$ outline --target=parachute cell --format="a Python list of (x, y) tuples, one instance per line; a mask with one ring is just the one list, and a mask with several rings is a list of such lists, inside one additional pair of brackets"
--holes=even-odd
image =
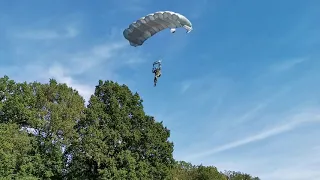
[(165, 29), (170, 28), (172, 33), (174, 33), (176, 28), (180, 28), (182, 27), (186, 29), (188, 34), (192, 29), (192, 25), (190, 21), (184, 16), (178, 13), (177, 13), (170, 11), (160, 11), (143, 17), (129, 25), (129, 27), (123, 31), (123, 33), (124, 37), (128, 40), (131, 46), (140, 46), (149, 38), (155, 34)]

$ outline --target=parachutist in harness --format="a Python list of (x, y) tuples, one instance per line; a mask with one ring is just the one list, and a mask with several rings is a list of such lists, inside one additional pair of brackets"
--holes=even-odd
[(153, 65), (152, 73), (153, 73), (155, 74), (154, 79), (154, 86), (156, 86), (158, 78), (161, 77), (161, 60), (154, 62)]

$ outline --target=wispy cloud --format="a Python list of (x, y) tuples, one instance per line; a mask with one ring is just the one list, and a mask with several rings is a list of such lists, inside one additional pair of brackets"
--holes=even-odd
[(280, 72), (285, 71), (291, 69), (300, 64), (306, 61), (308, 59), (306, 58), (294, 58), (296, 59), (291, 59), (284, 61), (278, 63), (271, 66), (270, 69), (271, 71), (276, 72)]
[(268, 167), (272, 167), (270, 168), (265, 168), (269, 171), (259, 174), (262, 179), (278, 180), (300, 180), (304, 179), (313, 180), (318, 180), (320, 177), (320, 171), (318, 170), (320, 165), (320, 159), (318, 158), (320, 155), (319, 147), (315, 143), (314, 146), (310, 148), (301, 149), (299, 153), (296, 154), (296, 156), (287, 156), (278, 158), (282, 165), (281, 168), (272, 168), (274, 162), (271, 160), (265, 160), (260, 165)]
[[(208, 2), (209, 4), (208, 0), (201, 0), (197, 1), (193, 1), (196, 3), (191, 4), (193, 5), (189, 7), (193, 9), (190, 10), (190, 13), (191, 11), (190, 18), (195, 19), (197, 19), (201, 17), (205, 12), (208, 7)], [(214, 8), (214, 6), (212, 5), (210, 5), (210, 9), (213, 10)]]
[(14, 33), (14, 37), (23, 39), (40, 40), (49, 40), (65, 38), (73, 38), (75, 37), (80, 33), (78, 29), (72, 26), (68, 26), (64, 28), (59, 30), (45, 29), (33, 29), (23, 30)]
[[(140, 13), (146, 10), (146, 5), (147, 7), (152, 0), (148, 1), (138, 0), (125, 0), (123, 1), (114, 1), (112, 2), (116, 5), (116, 9), (113, 9), (114, 12), (118, 12), (118, 11), (122, 12), (133, 13)], [(125, 3), (125, 7), (124, 5)]]
[(193, 84), (192, 81), (185, 81), (181, 83), (181, 91), (180, 89), (181, 94), (184, 94), (187, 90), (188, 92), (188, 90), (192, 85)]
[(182, 94), (188, 92), (186, 91), (198, 92), (196, 91), (204, 92), (208, 92), (212, 95), (214, 95), (213, 91), (212, 90), (216, 88), (220, 90), (223, 89), (228, 89), (233, 84), (232, 79), (229, 78), (216, 75), (214, 73), (210, 73), (203, 76), (201, 76), (189, 79), (186, 79), (180, 83), (179, 84), (180, 91)]
[(285, 123), (276, 125), (272, 128), (263, 131), (248, 137), (228, 143), (224, 145), (205, 151), (204, 152), (196, 153), (187, 157), (188, 160), (192, 160), (196, 158), (201, 158), (212, 155), (213, 154), (221, 152), (251, 143), (269, 138), (270, 137), (278, 135), (297, 128), (303, 124), (308, 123), (319, 123), (320, 121), (320, 112), (311, 110), (313, 111), (308, 111), (296, 114), (285, 119), (287, 119)]
[[(27, 41), (21, 44), (18, 39), (11, 37), (12, 39), (18, 47), (20, 55), (18, 61), (19, 63), (3, 64), (0, 68), (2, 73), (18, 81), (32, 81), (36, 80), (42, 82), (47, 82), (51, 78), (55, 78), (58, 82), (65, 83), (78, 90), (81, 95), (87, 100), (88, 100), (94, 89), (94, 85), (98, 79), (110, 79), (124, 83), (127, 78), (119, 76), (118, 71), (124, 68), (133, 68), (142, 63), (145, 62), (141, 55), (139, 50), (131, 48), (125, 40), (121, 37), (114, 37), (114, 34), (113, 37), (107, 38), (105, 43), (90, 43), (90, 45), (82, 46), (77, 46), (70, 51), (66, 48), (60, 46), (52, 45), (53, 48), (42, 47), (42, 42), (34, 43), (31, 41)], [(64, 38), (75, 37), (79, 31), (73, 28), (66, 28), (65, 33), (58, 33), (59, 29), (52, 28), (50, 31), (44, 31), (35, 29), (24, 34), (20, 34), (19, 38), (44, 39)], [(22, 57), (21, 52), (25, 52)], [(68, 45), (72, 46), (71, 41)], [(15, 49), (16, 47), (11, 47)]]
[[(306, 161), (306, 159), (302, 159), (299, 161), (295, 161), (297, 162), (293, 164), (295, 165), (289, 165), (283, 168), (280, 168), (274, 171), (267, 174), (263, 174), (259, 177), (263, 177), (264, 179), (277, 180), (301, 180), (305, 179), (312, 180), (316, 180), (320, 179), (320, 172), (318, 169), (319, 165), (320, 167), (320, 162), (310, 163), (310, 161)], [(320, 155), (314, 155), (316, 156), (312, 156), (313, 160), (317, 160), (319, 156)]]
[(233, 156), (230, 158), (226, 158), (212, 162), (209, 164), (216, 166), (221, 170), (226, 169), (230, 169), (238, 171), (246, 172), (254, 175), (258, 175), (261, 179), (274, 180), (302, 180), (306, 179), (311, 180), (318, 180), (320, 177), (319, 167), (320, 165), (320, 161), (318, 157), (320, 156), (319, 150), (315, 147), (311, 148), (305, 147), (304, 149), (297, 146), (290, 150), (286, 149), (282, 151), (285, 155), (274, 153), (275, 157), (272, 155), (267, 155), (263, 153), (259, 156), (249, 156), (245, 155), (241, 157), (239, 156)]
[(50, 67), (49, 66), (48, 72), (48, 76), (55, 79), (59, 82), (61, 83), (65, 83), (69, 86), (74, 88), (75, 89), (82, 95), (85, 100), (89, 100), (92, 93), (93, 93), (94, 89), (94, 87), (86, 84), (82, 84), (77, 82), (72, 76), (68, 75), (67, 74), (67, 70), (62, 67), (64, 66), (58, 65), (57, 64)]
[(249, 121), (253, 119), (257, 116), (258, 116), (261, 111), (267, 107), (271, 105), (271, 103), (277, 101), (279, 97), (290, 91), (288, 90), (292, 89), (288, 87), (284, 87), (279, 91), (278, 92), (273, 94), (269, 97), (266, 97), (264, 101), (260, 102), (252, 108), (251, 108), (242, 115), (238, 116), (240, 117), (236, 119), (234, 124), (232, 125), (236, 126), (240, 124), (240, 123), (244, 123)]

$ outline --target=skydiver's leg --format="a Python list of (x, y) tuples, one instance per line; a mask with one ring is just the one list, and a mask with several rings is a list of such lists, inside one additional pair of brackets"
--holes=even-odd
[(154, 86), (156, 86), (157, 82), (157, 76), (155, 76), (154, 79)]

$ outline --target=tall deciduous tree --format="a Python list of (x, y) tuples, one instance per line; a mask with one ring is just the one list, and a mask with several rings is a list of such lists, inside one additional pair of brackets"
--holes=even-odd
[(81, 135), (81, 141), (75, 142), (73, 147), (69, 151), (72, 158), (70, 165), (69, 177), (75, 179), (83, 178), (86, 179), (143, 179), (150, 180), (155, 179), (157, 180), (170, 178), (170, 168), (172, 168), (174, 161), (172, 156), (173, 148), (173, 144), (168, 141), (170, 134), (169, 130), (163, 126), (163, 124), (155, 121), (153, 117), (147, 116), (143, 110), (142, 100), (137, 93), (133, 94), (127, 86), (118, 84), (111, 81), (99, 81), (99, 85), (96, 87), (94, 95), (91, 98), (86, 113), (86, 117), (82, 119), (78, 129)]
[(36, 170), (32, 173), (36, 176), (42, 179), (62, 178), (63, 174), (64, 168), (65, 170), (63, 148), (71, 145), (71, 139), (74, 139), (78, 137), (77, 133), (74, 127), (83, 115), (83, 112), (85, 108), (83, 99), (76, 91), (64, 84), (59, 84), (54, 80), (50, 80), (49, 84), (43, 84), (35, 82), (27, 84), (26, 82), (22, 83), (16, 83), (6, 76), (0, 79), (0, 123), (17, 123), (20, 129), (28, 130), (30, 133), (36, 140), (32, 147), (33, 153), (29, 155), (32, 159)]

